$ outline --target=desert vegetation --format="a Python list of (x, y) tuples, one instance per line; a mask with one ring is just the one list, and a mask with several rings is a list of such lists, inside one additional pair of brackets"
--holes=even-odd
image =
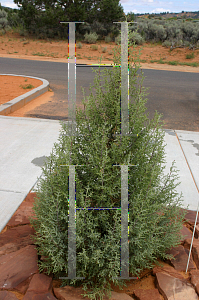
[[(97, 2), (91, 9), (92, 1), (83, 6), (79, 3), (74, 11), (73, 3), (67, 4), (63, 7), (52, 2), (48, 4), (44, 2), (38, 3), (30, 1), (18, 0), (13, 1), (19, 6), (19, 10), (13, 9), (0, 8), (0, 35), (5, 34), (6, 30), (14, 30), (20, 33), (20, 35), (25, 37), (32, 36), (39, 39), (68, 39), (68, 24), (61, 24), (60, 21), (70, 22), (78, 20), (84, 21), (84, 24), (80, 23), (76, 23), (76, 37), (79, 41), (83, 41), (87, 43), (93, 44), (97, 41), (103, 40), (108, 43), (111, 42), (120, 43), (120, 38), (119, 31), (121, 28), (119, 24), (112, 23), (120, 21), (137, 22), (129, 24), (129, 41), (141, 45), (147, 42), (156, 43), (160, 44), (165, 47), (169, 47), (171, 50), (177, 47), (187, 47), (191, 50), (199, 48), (199, 19), (187, 18), (185, 14), (182, 18), (177, 17), (169, 18), (155, 17), (155, 15), (144, 16), (138, 17), (132, 13), (124, 14), (123, 9), (117, 0), (112, 2), (105, 0)], [(109, 14), (104, 14), (105, 11), (109, 11)]]

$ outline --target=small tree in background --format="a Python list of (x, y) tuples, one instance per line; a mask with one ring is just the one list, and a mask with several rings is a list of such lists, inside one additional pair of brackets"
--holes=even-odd
[(8, 24), (7, 16), (7, 12), (5, 10), (1, 9), (0, 10), (0, 29), (3, 29), (4, 32), (6, 32), (6, 28)]
[[(173, 164), (167, 177), (163, 175), (165, 158), (163, 142), (165, 133), (162, 129), (161, 117), (156, 111), (154, 119), (150, 120), (146, 111), (146, 91), (143, 87), (143, 73), (140, 82), (138, 81), (139, 57), (132, 53), (134, 60), (133, 68), (131, 64), (133, 60), (130, 55), (130, 78), (129, 128), (130, 136), (114, 136), (115, 133), (120, 133), (120, 83), (121, 79), (120, 68), (107, 69), (103, 71), (104, 86), (105, 92), (103, 92), (99, 73), (94, 80), (96, 95), (91, 92), (87, 102), (83, 100), (84, 110), (76, 109), (76, 120), (77, 136), (69, 136), (69, 123), (63, 123), (58, 142), (54, 146), (51, 154), (43, 169), (43, 177), (38, 181), (37, 196), (34, 207), (36, 219), (30, 220), (36, 231), (34, 238), (39, 254), (46, 258), (38, 263), (40, 271), (44, 270), (48, 274), (53, 273), (54, 275), (67, 277), (68, 267), (68, 212), (69, 208), (68, 199), (69, 195), (68, 186), (68, 167), (63, 165), (85, 165), (76, 167), (76, 207), (121, 207), (121, 170), (119, 166), (115, 167), (112, 165), (131, 164), (137, 166), (129, 167), (128, 189), (129, 193), (129, 262), (130, 276), (139, 276), (140, 271), (146, 268), (151, 268), (158, 258), (164, 259), (169, 257), (165, 251), (179, 244), (181, 237), (179, 233), (182, 226), (184, 215), (180, 211), (181, 200), (176, 191), (177, 177)], [(91, 299), (102, 299), (104, 294), (111, 290), (110, 282), (120, 286), (125, 284), (124, 280), (112, 279), (120, 276), (120, 258), (121, 212), (117, 210), (76, 210), (76, 277), (85, 277), (85, 280), (64, 280), (63, 285), (67, 284), (77, 286), (82, 283), (87, 296)], [(119, 49), (115, 51), (114, 64), (120, 64), (120, 53)]]

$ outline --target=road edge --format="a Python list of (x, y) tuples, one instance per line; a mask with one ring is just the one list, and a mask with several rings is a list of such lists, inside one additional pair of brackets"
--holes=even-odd
[(21, 108), (34, 99), (48, 91), (49, 86), (49, 82), (45, 79), (40, 78), (36, 77), (28, 76), (24, 75), (8, 74), (0, 74), (0, 75), (7, 76), (17, 76), (22, 77), (31, 78), (39, 80), (43, 82), (43, 84), (36, 88), (30, 91), (11, 100), (10, 101), (0, 105), (0, 115), (4, 115), (5, 116)]

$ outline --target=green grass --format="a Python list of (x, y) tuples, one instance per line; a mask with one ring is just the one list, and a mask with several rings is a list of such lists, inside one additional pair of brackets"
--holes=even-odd
[(192, 54), (187, 54), (186, 57), (186, 59), (193, 59), (195, 56), (194, 52), (190, 53)]
[(178, 63), (181, 65), (185, 65), (194, 67), (198, 67), (199, 65), (199, 63), (195, 62), (191, 63)]
[(160, 64), (165, 64), (165, 60), (164, 62), (162, 58), (160, 58), (158, 62)]
[(169, 61), (168, 64), (171, 65), (178, 65), (180, 63), (177, 61)]
[(27, 85), (20, 85), (21, 88), (26, 89), (30, 89), (34, 88), (34, 86), (30, 84), (25, 84)]
[(33, 56), (45, 56), (47, 55), (42, 52), (35, 52), (37, 53), (32, 53)]
[[(150, 63), (166, 64), (173, 65), (182, 65), (194, 67), (199, 67), (199, 63), (195, 62), (191, 63), (182, 62), (174, 61), (164, 61), (161, 59), (157, 60), (150, 60)], [(146, 62), (146, 60), (140, 60), (140, 62)]]

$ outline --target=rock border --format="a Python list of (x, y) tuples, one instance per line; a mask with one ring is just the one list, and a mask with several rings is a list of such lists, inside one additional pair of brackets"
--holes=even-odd
[(13, 99), (8, 102), (4, 103), (5, 104), (0, 105), (0, 115), (5, 115), (5, 116), (21, 108), (34, 99), (41, 95), (47, 91), (48, 91), (49, 86), (49, 82), (46, 80), (41, 78), (30, 76), (23, 75), (7, 74), (0, 74), (0, 75), (7, 76), (15, 76), (22, 77), (31, 78), (39, 80), (43, 82), (43, 84), (36, 88), (28, 92)]

